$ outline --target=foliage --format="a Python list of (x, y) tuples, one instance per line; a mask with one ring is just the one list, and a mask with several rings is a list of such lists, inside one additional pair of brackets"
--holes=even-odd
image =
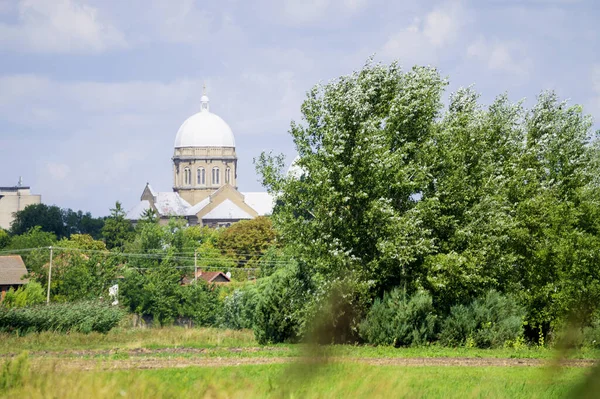
[(0, 331), (17, 333), (21, 335), (29, 333), (45, 331), (70, 332), (77, 332), (88, 333), (93, 331), (105, 333), (114, 328), (125, 314), (122, 309), (101, 302), (88, 301), (73, 303), (58, 303), (19, 308), (0, 308)]
[(130, 222), (126, 218), (125, 220), (126, 213), (122, 207), (121, 203), (117, 201), (114, 208), (110, 209), (111, 213), (109, 217), (106, 219), (101, 231), (106, 243), (108, 249), (118, 248), (122, 249), (128, 241), (132, 238), (133, 228)]
[(44, 303), (46, 299), (45, 291), (39, 282), (32, 281), (15, 290), (12, 288), (6, 293), (4, 299), (0, 304), (2, 306), (7, 308), (16, 307), (24, 307), (36, 305)]
[(277, 271), (269, 277), (264, 279), (259, 292), (259, 297), (254, 322), (254, 331), (257, 341), (262, 344), (299, 341), (303, 336), (306, 330), (306, 324), (305, 303), (309, 300), (311, 285), (306, 273), (301, 267), (295, 265)]
[(523, 335), (523, 326), (524, 310), (513, 298), (502, 295), (492, 289), (485, 297), (474, 300), (469, 306), (459, 305), (452, 307), (450, 314), (443, 323), (439, 341), (446, 345), (464, 345), (467, 341), (471, 341), (473, 345), (481, 348), (500, 347), (507, 341), (514, 341)]
[(420, 290), (430, 291), (435, 309), (444, 314), (457, 304), (467, 303), (493, 290), (514, 295), (525, 306), (528, 336), (536, 340), (540, 327), (544, 334), (573, 311), (583, 314), (588, 321), (600, 303), (600, 277), (596, 271), (600, 258), (600, 209), (597, 202), (600, 192), (600, 141), (589, 116), (583, 114), (581, 106), (570, 106), (551, 92), (542, 92), (531, 109), (525, 109), (521, 103), (512, 104), (504, 94), (485, 108), (472, 88), (464, 88), (451, 95), (447, 111), (443, 112), (441, 99), (446, 82), (434, 68), (415, 67), (404, 73), (396, 63), (385, 66), (369, 62), (362, 70), (323, 85), (314, 86), (302, 106), (303, 123), (292, 122), (290, 131), (299, 157), (294, 162), (300, 173), (284, 175), (282, 157), (264, 153), (254, 162), (265, 186), (278, 199), (272, 219), (281, 241), (295, 260), (310, 266), (317, 281), (327, 281), (353, 273), (359, 281), (370, 284), (370, 297), (378, 297), (395, 286), (405, 287), (408, 296)]
[(36, 250), (25, 252), (18, 252), (21, 256), (31, 276), (35, 278), (42, 277), (46, 273), (43, 267), (49, 260), (49, 246), (55, 245), (56, 241), (56, 237), (53, 233), (41, 231), (41, 227), (37, 226), (23, 234), (11, 237), (10, 243), (7, 249), (12, 250), (30, 249), (37, 248)]
[(7, 231), (1, 228), (0, 229), (0, 250), (5, 248), (9, 245), (10, 241), (10, 237)]
[(276, 238), (276, 234), (269, 217), (260, 216), (254, 219), (240, 221), (233, 224), (220, 232), (217, 242), (218, 249), (227, 256), (235, 259), (238, 265), (246, 265), (250, 267), (256, 266), (256, 261), (261, 257), (274, 242)]
[(30, 370), (30, 366), (27, 352), (23, 352), (14, 358), (10, 358), (4, 361), (0, 369), (0, 393), (5, 392), (8, 390), (23, 386), (29, 382)]
[(367, 342), (378, 345), (388, 345), (401, 346), (422, 345), (433, 341), (435, 337), (437, 316), (435, 315), (431, 297), (428, 293), (420, 291), (408, 298), (405, 291), (396, 288), (388, 293), (384, 294), (383, 299), (376, 299), (367, 316), (360, 326), (360, 334)]
[(248, 329), (253, 327), (259, 297), (258, 288), (255, 286), (251, 286), (245, 289), (233, 291), (230, 295), (226, 296), (222, 304), (223, 308), (220, 326), (225, 328), (238, 329)]
[(104, 222), (103, 218), (93, 218), (89, 212), (85, 213), (81, 211), (76, 212), (70, 209), (62, 209), (54, 205), (38, 204), (32, 204), (17, 212), (11, 225), (11, 233), (14, 235), (19, 235), (24, 233), (37, 226), (43, 231), (52, 233), (59, 238), (68, 237), (72, 234), (88, 234), (98, 239)]

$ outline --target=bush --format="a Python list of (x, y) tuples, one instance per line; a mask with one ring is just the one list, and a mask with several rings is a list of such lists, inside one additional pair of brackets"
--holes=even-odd
[(485, 297), (476, 300), (468, 306), (459, 305), (452, 307), (450, 314), (443, 323), (440, 339), (442, 344), (452, 346), (464, 345), (469, 341), (475, 346), (482, 348), (499, 347), (510, 341), (515, 341), (523, 335), (523, 322), (525, 311), (513, 298), (502, 295), (496, 291), (492, 290)]
[(20, 308), (0, 308), (0, 332), (11, 332), (23, 334), (46, 331), (91, 333), (92, 331), (106, 333), (118, 324), (125, 312), (121, 309), (102, 302), (86, 301), (75, 303), (59, 303)]
[(259, 299), (257, 305), (254, 326), (254, 331), (257, 341), (261, 344), (288, 342), (294, 342), (302, 338), (304, 332), (306, 303), (311, 291), (306, 275), (295, 265), (277, 271), (268, 278), (263, 279), (263, 283), (259, 289)]
[(431, 295), (422, 291), (416, 293), (408, 299), (405, 291), (395, 288), (390, 292), (384, 294), (383, 299), (376, 299), (366, 318), (360, 325), (360, 334), (367, 342), (378, 345), (391, 345), (398, 346), (421, 345), (433, 340), (435, 336), (435, 330), (437, 318), (434, 312)]
[(188, 318), (193, 322), (195, 326), (216, 326), (221, 317), (222, 306), (219, 297), (219, 289), (214, 285), (210, 285), (200, 278), (196, 283), (180, 287), (178, 293), (180, 296), (180, 304), (178, 309), (179, 317)]
[(24, 286), (17, 289), (16, 291), (11, 288), (6, 294), (4, 299), (1, 304), (5, 307), (9, 308), (14, 307), (23, 307), (36, 305), (44, 303), (46, 299), (43, 287), (37, 282), (32, 281)]
[(255, 286), (242, 290), (237, 289), (223, 300), (223, 308), (221, 322), (221, 327), (235, 329), (245, 329), (252, 328), (254, 324), (255, 315), (258, 302), (258, 294), (256, 286)]

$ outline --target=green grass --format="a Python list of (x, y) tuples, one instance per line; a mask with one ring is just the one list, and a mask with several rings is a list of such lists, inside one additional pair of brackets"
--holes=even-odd
[[(201, 355), (208, 357), (292, 357), (305, 355), (308, 349), (303, 345), (280, 344), (266, 347), (258, 345), (251, 330), (240, 331), (208, 328), (194, 328), (170, 327), (165, 328), (142, 329), (124, 328), (115, 329), (106, 334), (94, 333), (87, 334), (77, 333), (66, 334), (49, 332), (35, 333), (20, 337), (13, 334), (0, 334), (0, 355), (15, 354), (25, 351), (63, 357), (77, 356), (104, 358), (114, 356), (126, 356), (128, 351), (140, 348), (153, 349), (176, 348), (188, 348), (207, 349), (201, 353), (176, 353), (180, 357), (192, 357)], [(528, 358), (537, 358), (548, 359), (557, 356), (553, 349), (534, 347), (488, 349), (466, 348), (447, 348), (434, 345), (415, 348), (403, 348), (344, 345), (333, 345), (321, 349), (331, 356), (339, 356), (373, 358), (425, 357)], [(600, 357), (600, 350), (581, 349), (568, 355), (572, 358), (580, 358), (595, 359)], [(158, 353), (151, 356), (168, 357), (175, 355), (168, 353)], [(141, 356), (145, 354), (135, 354)]]
[(190, 329), (178, 327), (168, 327), (170, 328), (140, 329), (113, 329), (108, 334), (94, 333), (87, 334), (79, 333), (66, 334), (50, 332), (34, 333), (20, 337), (14, 334), (0, 333), (0, 354), (13, 353), (18, 353), (24, 350), (31, 351), (97, 350), (120, 348), (146, 348), (189, 347), (202, 348), (225, 347), (245, 347), (257, 345), (252, 331), (246, 330), (239, 331), (209, 328), (198, 328)]
[(568, 368), (552, 375), (548, 369), (519, 367), (488, 368), (460, 367), (401, 367), (348, 364), (321, 365), (317, 364), (293, 364), (289, 365), (262, 365), (209, 368), (195, 367), (167, 369), (123, 371), (75, 371), (71, 372), (34, 369), (23, 379), (20, 385), (0, 394), (4, 397), (20, 397), (37, 398), (50, 397), (73, 398), (85, 397), (89, 399), (123, 397), (177, 398), (184, 397), (239, 398), (271, 397), (276, 398), (375, 398), (379, 397), (440, 398), (564, 398), (585, 377), (586, 369)]

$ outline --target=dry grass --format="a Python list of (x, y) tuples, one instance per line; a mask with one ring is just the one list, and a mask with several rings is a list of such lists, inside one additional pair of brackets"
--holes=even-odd
[(125, 349), (175, 347), (182, 346), (199, 348), (222, 347), (220, 346), (234, 347), (257, 346), (252, 330), (229, 330), (210, 328), (197, 328), (167, 327), (169, 328), (115, 329), (106, 334), (95, 333), (85, 334), (79, 333), (63, 334), (48, 332), (29, 334), (22, 337), (11, 334), (0, 334), (0, 353), (17, 353), (24, 350), (33, 351), (56, 351), (80, 349), (110, 349), (114, 348)]

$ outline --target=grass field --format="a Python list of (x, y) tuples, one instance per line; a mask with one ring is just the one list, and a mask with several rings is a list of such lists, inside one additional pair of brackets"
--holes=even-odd
[[(316, 348), (304, 345), (279, 345), (264, 347), (257, 345), (251, 332), (211, 329), (164, 328), (139, 330), (115, 330), (107, 334), (33, 334), (23, 337), (0, 335), (0, 387), (0, 397), (62, 398), (155, 397), (165, 398), (186, 397), (238, 398), (257, 397), (292, 398), (318, 397), (499, 398), (563, 398), (568, 396), (592, 370), (590, 360), (571, 360), (571, 365), (584, 367), (557, 367), (551, 362), (556, 352), (543, 348), (512, 348), (492, 350), (432, 347), (418, 348), (394, 348), (359, 346), (333, 346)], [(574, 359), (593, 359), (599, 354), (595, 351), (580, 351), (570, 355)]]

